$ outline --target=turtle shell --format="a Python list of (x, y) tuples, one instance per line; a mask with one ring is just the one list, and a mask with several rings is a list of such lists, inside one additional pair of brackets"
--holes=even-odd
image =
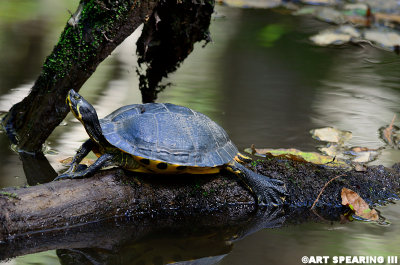
[(125, 106), (116, 110), (104, 118), (100, 120), (103, 135), (110, 144), (123, 151), (132, 155), (173, 164), (188, 166), (211, 167), (222, 165), (231, 161), (238, 152), (236, 147), (229, 138), (225, 130), (205, 115), (185, 107), (172, 104), (154, 103), (138, 104)]

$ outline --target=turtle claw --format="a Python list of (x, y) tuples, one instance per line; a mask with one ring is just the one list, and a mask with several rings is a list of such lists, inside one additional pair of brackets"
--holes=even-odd
[(287, 194), (286, 188), (284, 182), (279, 180), (270, 178), (266, 176), (258, 174), (248, 169), (244, 166), (236, 162), (232, 162), (227, 168), (239, 176), (245, 183), (254, 195), (257, 201), (258, 205), (263, 206), (276, 206), (284, 204), (285, 197)]
[(258, 201), (258, 205), (263, 206), (271, 205), (274, 206), (282, 205), (284, 203), (285, 197), (287, 193), (285, 185), (282, 181), (274, 179), (269, 178), (265, 176), (259, 175), (261, 177), (257, 179), (257, 184), (254, 188), (254, 192), (256, 195)]
[[(72, 172), (73, 173), (66, 171), (66, 172), (56, 177), (53, 181), (57, 181), (63, 179), (69, 179), (84, 178), (85, 176), (85, 175), (82, 169), (82, 171)], [(85, 165), (83, 168), (87, 168)]]
[(65, 173), (67, 174), (62, 174), (56, 177), (53, 181), (57, 181), (63, 179), (69, 179), (74, 178), (70, 175), (72, 174), (69, 174)]

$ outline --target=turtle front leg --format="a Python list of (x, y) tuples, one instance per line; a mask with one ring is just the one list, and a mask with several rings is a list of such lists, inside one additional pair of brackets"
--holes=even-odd
[(54, 181), (67, 178), (73, 179), (76, 178), (84, 178), (88, 177), (92, 175), (103, 167), (109, 164), (113, 160), (114, 156), (115, 155), (111, 154), (106, 153), (101, 156), (91, 165), (87, 168), (81, 171), (70, 172), (66, 172), (66, 173), (60, 175), (53, 180)]
[(77, 152), (69, 166), (69, 168), (63, 173), (66, 174), (67, 174), (75, 172), (77, 169), (79, 164), (83, 159), (83, 158), (87, 156), (87, 155), (92, 149), (94, 145), (94, 142), (90, 139), (88, 139), (88, 140), (84, 142)]
[(248, 169), (244, 166), (234, 160), (228, 164), (227, 164), (226, 168), (235, 174), (242, 179), (249, 189), (255, 196), (259, 205), (282, 205), (284, 198), (286, 194), (286, 189), (284, 184), (282, 181), (270, 178), (256, 173)]

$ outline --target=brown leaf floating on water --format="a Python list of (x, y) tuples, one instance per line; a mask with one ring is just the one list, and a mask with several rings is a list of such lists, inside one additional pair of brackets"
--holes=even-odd
[(344, 188), (342, 188), (341, 195), (342, 201), (342, 205), (344, 205), (348, 206), (354, 211), (356, 215), (368, 220), (375, 221), (377, 221), (379, 218), (378, 212), (374, 209), (370, 209), (368, 204), (355, 192), (350, 189)]

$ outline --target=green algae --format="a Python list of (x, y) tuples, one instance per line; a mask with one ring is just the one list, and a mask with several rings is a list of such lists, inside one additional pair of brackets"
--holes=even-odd
[(115, 25), (125, 19), (131, 7), (134, 7), (133, 1), (110, 1), (107, 3), (96, 0), (81, 1), (80, 5), (81, 9), (79, 13), (79, 17), (74, 17), (74, 23), (67, 23), (65, 28), (60, 37), (59, 40), (52, 53), (46, 60), (44, 64), (41, 77), (50, 82), (56, 82), (61, 79), (66, 77), (73, 67), (85, 72), (89, 71), (92, 62), (96, 61), (100, 48), (105, 41), (111, 41), (115, 33)]
[(0, 191), (0, 196), (5, 196), (9, 198), (18, 199), (20, 199), (17, 195), (16, 193), (7, 192), (3, 191)]

